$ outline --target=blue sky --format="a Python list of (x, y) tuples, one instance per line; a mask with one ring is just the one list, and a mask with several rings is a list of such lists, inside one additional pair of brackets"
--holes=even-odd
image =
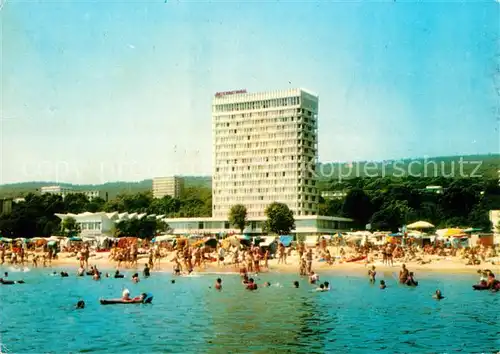
[(320, 95), (319, 133), (319, 161), (381, 160), (408, 157), (498, 153), (500, 149), (499, 123), (495, 114), (499, 99), (495, 94), (495, 69), (498, 62), (499, 4), (494, 1), (454, 2), (262, 2), (108, 1), (104, 3), (60, 1), (19, 2), (8, 0), (1, 11), (2, 34), (1, 121), (1, 183), (38, 180), (80, 183), (100, 183), (117, 180), (137, 180), (171, 174), (206, 175), (211, 173), (211, 99), (215, 92), (243, 88), (253, 92), (294, 87), (304, 87)]

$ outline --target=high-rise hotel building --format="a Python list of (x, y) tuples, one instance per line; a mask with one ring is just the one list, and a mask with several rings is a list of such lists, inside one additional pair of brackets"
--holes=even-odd
[(248, 217), (253, 218), (263, 217), (265, 208), (274, 201), (287, 204), (296, 216), (317, 215), (319, 197), (314, 174), (318, 154), (317, 141), (318, 98), (319, 97), (300, 88), (259, 93), (248, 93), (243, 90), (215, 94), (212, 107), (213, 140), (213, 218), (227, 218), (231, 205), (242, 204), (247, 207)]

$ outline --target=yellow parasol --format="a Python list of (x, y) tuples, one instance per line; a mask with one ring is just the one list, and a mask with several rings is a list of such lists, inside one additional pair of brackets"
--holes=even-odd
[(407, 225), (407, 228), (410, 229), (427, 229), (434, 228), (434, 225), (428, 222), (424, 221), (418, 221), (411, 224)]
[(449, 228), (445, 229), (441, 229), (436, 231), (436, 234), (441, 237), (451, 237), (462, 234), (463, 232), (463, 230), (458, 228)]

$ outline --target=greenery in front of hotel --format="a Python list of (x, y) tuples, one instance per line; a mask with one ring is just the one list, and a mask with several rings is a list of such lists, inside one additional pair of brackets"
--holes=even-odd
[[(353, 178), (339, 182), (338, 180), (322, 181), (319, 185), (320, 190), (329, 191), (341, 191), (347, 194), (344, 199), (320, 200), (320, 215), (349, 217), (355, 220), (356, 227), (364, 229), (366, 224), (371, 224), (373, 230), (395, 230), (402, 225), (418, 220), (426, 220), (439, 227), (477, 227), (489, 232), (492, 227), (488, 215), (489, 210), (500, 209), (500, 188), (495, 178), (417, 178), (413, 177), (399, 178), (383, 178)], [(130, 194), (122, 193), (107, 202), (99, 198), (90, 201), (82, 194), (70, 194), (63, 200), (60, 196), (29, 194), (25, 196), (25, 202), (13, 203), (12, 214), (0, 216), (0, 229), (3, 236), (24, 237), (47, 236), (61, 232), (61, 220), (55, 214), (107, 211), (147, 213), (172, 217), (205, 217), (211, 215), (211, 189), (201, 185), (186, 188), (182, 196), (178, 199), (169, 197), (154, 199), (149, 191)], [(117, 225), (116, 235), (130, 235), (149, 236), (156, 230), (165, 230), (169, 227), (149, 219), (138, 222), (129, 222)], [(275, 209), (275, 206), (268, 208), (267, 213), (270, 217), (266, 223), (269, 232), (282, 233), (292, 228), (293, 217), (282, 208)], [(240, 229), (246, 220), (246, 209), (232, 208), (239, 212), (228, 215), (230, 222), (236, 229)], [(442, 194), (425, 188), (430, 185), (443, 187)]]

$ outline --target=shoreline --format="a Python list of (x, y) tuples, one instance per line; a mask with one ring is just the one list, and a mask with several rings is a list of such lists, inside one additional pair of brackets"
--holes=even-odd
[[(400, 261), (394, 262), (394, 266), (383, 265), (381, 261), (376, 261), (372, 263), (361, 262), (343, 263), (337, 263), (332, 265), (314, 260), (312, 270), (320, 274), (329, 273), (343, 273), (347, 274), (358, 273), (366, 273), (371, 266), (375, 266), (377, 272), (392, 272), (399, 271), (403, 263), (412, 271), (424, 273), (465, 274), (476, 274), (479, 269), (489, 269), (494, 273), (500, 273), (500, 262), (493, 265), (491, 262), (485, 262), (480, 265), (466, 265), (462, 263), (456, 257), (445, 259), (433, 259), (430, 264), (419, 264), (414, 261), (404, 262)], [(287, 264), (278, 264), (276, 259), (269, 260), (269, 268), (262, 271), (258, 274), (274, 273), (299, 274), (298, 257), (292, 256), (287, 259)], [(208, 263), (205, 268), (196, 267), (194, 270), (195, 273), (239, 274), (239, 269), (232, 265), (223, 265), (219, 266), (215, 263)], [(68, 255), (60, 254), (58, 259), (54, 260), (45, 267), (39, 265), (37, 268), (61, 268), (65, 267), (75, 268), (79, 268), (79, 261), (74, 257), (68, 257)], [(117, 269), (117, 263), (108, 259), (108, 253), (98, 253), (96, 257), (89, 258), (89, 266), (94, 265), (105, 270), (113, 270)], [(166, 259), (152, 269), (151, 272), (172, 272), (174, 264)], [(138, 259), (137, 267), (119, 267), (120, 271), (134, 271), (141, 272), (148, 259), (145, 256)], [(23, 266), (33, 270), (32, 264), (30, 263)], [(5, 262), (3, 266), (12, 267), (16, 266)]]

